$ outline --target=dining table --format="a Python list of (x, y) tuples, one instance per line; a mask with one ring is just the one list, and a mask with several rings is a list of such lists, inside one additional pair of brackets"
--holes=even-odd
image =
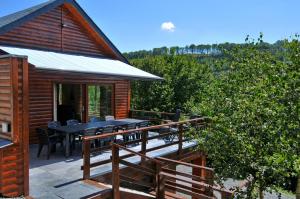
[(92, 129), (103, 128), (107, 126), (112, 126), (120, 128), (124, 127), (127, 125), (134, 123), (138, 125), (138, 124), (146, 121), (148, 120), (142, 120), (131, 118), (125, 118), (123, 119), (111, 120), (107, 121), (103, 121), (84, 123), (79, 123), (75, 125), (67, 125), (63, 126), (49, 127), (49, 129), (54, 130), (57, 134), (65, 137), (65, 156), (68, 157), (70, 156), (70, 139), (72, 135), (75, 135), (86, 130)]

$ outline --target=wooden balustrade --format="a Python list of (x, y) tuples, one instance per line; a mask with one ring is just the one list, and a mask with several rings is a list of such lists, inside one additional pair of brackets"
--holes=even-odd
[[(206, 164), (205, 154), (201, 153), (190, 155), (181, 159), (179, 161), (161, 157), (152, 158), (147, 156), (147, 152), (153, 151), (174, 145), (178, 145), (178, 149), (177, 154), (181, 155), (183, 151), (183, 142), (188, 140), (184, 133), (188, 130), (190, 126), (203, 128), (209, 120), (206, 118), (198, 118), (189, 120), (135, 129), (100, 135), (90, 136), (83, 138), (83, 150), (84, 157), (82, 169), (83, 169), (83, 179), (90, 179), (90, 169), (94, 167), (112, 162), (112, 180), (113, 198), (120, 199), (120, 183), (125, 182), (134, 185), (137, 187), (142, 187), (147, 190), (156, 190), (152, 193), (157, 198), (165, 198), (165, 194), (176, 191), (192, 196), (192, 198), (203, 198), (212, 199), (214, 191), (219, 192), (222, 199), (232, 198), (233, 193), (214, 184), (214, 169), (205, 166)], [(127, 142), (117, 143), (112, 143), (108, 146), (100, 147), (91, 149), (91, 141), (119, 135), (127, 135), (137, 132), (141, 133), (140, 139)], [(147, 143), (151, 140), (166, 137), (164, 136), (177, 135), (179, 138), (175, 141), (151, 148), (147, 148)], [(123, 165), (128, 168), (132, 168), (141, 175), (145, 175), (152, 179), (151, 182), (139, 180), (133, 177), (128, 176), (128, 174), (121, 173), (119, 164)], [(90, 154), (112, 149), (112, 154), (110, 159), (90, 163)], [(147, 136), (148, 131), (154, 131), (167, 127), (173, 127), (178, 129), (178, 131), (164, 133), (150, 137)], [(181, 165), (191, 167), (193, 171), (192, 174), (182, 171), (176, 171), (176, 165)], [(137, 152), (125, 147), (129, 144), (135, 143), (141, 143), (141, 150)], [(140, 157), (141, 161), (136, 164), (125, 159), (133, 156)], [(120, 150), (128, 152), (124, 155), (119, 154)], [(151, 166), (149, 168), (149, 162)], [(191, 161), (194, 163), (189, 163)]]
[[(116, 144), (112, 144), (112, 177), (113, 199), (120, 199), (120, 181), (126, 182), (140, 186), (146, 187), (150, 190), (155, 190), (154, 194), (156, 198), (161, 199), (165, 199), (165, 193), (168, 191), (172, 192), (175, 191), (191, 196), (194, 198), (201, 199), (205, 198), (210, 199), (214, 198), (211, 193), (215, 191), (220, 193), (222, 199), (228, 199), (233, 197), (233, 192), (227, 190), (213, 184), (212, 178), (214, 170), (211, 168), (205, 166), (201, 166), (180, 161), (172, 160), (171, 159), (158, 157), (159, 158), (152, 158), (140, 153), (130, 150), (123, 146)], [(152, 177), (153, 179), (153, 183), (139, 181), (136, 179), (120, 174), (119, 164), (121, 164), (139, 171), (139, 172)], [(142, 157), (146, 160), (155, 164), (154, 168), (146, 168), (143, 164), (133, 163), (124, 160), (124, 158), (120, 157), (119, 152), (121, 149), (138, 156)], [(212, 175), (202, 176), (196, 176), (183, 171), (178, 171), (175, 169), (171, 169), (167, 167), (172, 164), (188, 166), (188, 167), (205, 170), (207, 174), (212, 172)]]
[[(188, 129), (182, 127), (192, 124), (202, 126), (206, 124), (207, 118), (197, 118), (195, 119), (177, 122), (173, 122), (166, 124), (152, 126), (141, 128), (129, 130), (122, 131), (106, 134), (97, 135), (93, 136), (87, 136), (83, 138), (83, 167), (82, 165), (83, 173), (83, 179), (90, 179), (90, 169), (94, 167), (109, 163), (111, 162), (111, 159), (108, 159), (96, 162), (91, 163), (90, 157), (92, 153), (101, 152), (105, 150), (111, 150), (111, 145), (107, 146), (99, 147), (91, 149), (90, 144), (92, 140), (98, 140), (113, 137), (119, 135), (127, 135), (138, 132), (141, 133), (141, 139), (126, 142), (118, 143), (121, 146), (125, 146), (127, 145), (141, 143), (141, 149), (138, 153), (145, 155), (148, 152), (168, 147), (174, 145), (178, 145), (178, 154), (182, 154), (183, 147), (182, 143), (189, 139), (184, 136), (184, 132)], [(178, 135), (178, 140), (158, 146), (150, 148), (147, 148), (147, 142), (151, 140), (162, 138), (169, 136), (174, 136)], [(158, 135), (150, 137), (147, 137), (148, 131), (155, 131), (165, 127), (172, 127), (178, 128), (178, 131), (172, 132), (162, 133)], [(121, 158), (127, 158), (135, 155), (134, 153), (121, 156)], [(141, 161), (145, 161), (143, 156)]]
[(164, 123), (166, 121), (170, 121), (174, 117), (176, 113), (166, 112), (146, 111), (148, 110), (135, 110), (131, 109), (129, 112), (129, 117), (133, 118), (142, 119), (146, 119), (154, 123), (159, 123), (157, 124)]

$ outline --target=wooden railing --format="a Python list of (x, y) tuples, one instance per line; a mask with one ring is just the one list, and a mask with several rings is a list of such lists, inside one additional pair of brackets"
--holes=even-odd
[[(143, 154), (138, 153), (118, 144), (112, 144), (112, 179), (113, 199), (120, 199), (120, 181), (136, 185), (134, 187), (138, 186), (147, 188), (149, 192), (159, 199), (164, 199), (167, 191), (172, 192), (179, 192), (195, 198), (204, 199), (213, 199), (213, 191), (220, 192), (221, 198), (224, 199), (232, 198), (233, 192), (224, 189), (214, 185), (213, 178), (214, 170), (211, 168), (165, 158), (151, 158)], [(139, 171), (145, 175), (149, 176), (152, 181), (148, 182), (139, 181), (136, 179), (120, 174), (119, 164), (125, 165)], [(119, 152), (121, 149), (147, 160), (153, 164), (150, 168), (143, 164), (142, 163), (136, 164), (124, 160), (124, 157), (120, 157)], [(175, 169), (169, 169), (170, 165), (183, 165), (200, 171), (206, 175), (199, 176), (190, 174), (183, 171), (178, 171)]]
[[(207, 125), (208, 118), (196, 118), (198, 119), (186, 120), (187, 121), (174, 122), (166, 124), (151, 126), (143, 128), (136, 129), (116, 132), (114, 133), (99, 135), (84, 137), (83, 140), (83, 167), (82, 165), (83, 173), (83, 179), (90, 179), (90, 172), (91, 168), (112, 162), (111, 158), (91, 163), (91, 154), (100, 152), (111, 149), (111, 145), (100, 147), (95, 148), (91, 148), (91, 142), (95, 140), (99, 140), (116, 136), (121, 135), (127, 135), (138, 132), (141, 134), (141, 138), (132, 141), (124, 142), (119, 143), (119, 145), (125, 146), (133, 144), (137, 144), (141, 143), (141, 149), (138, 153), (145, 155), (148, 152), (153, 151), (174, 145), (178, 145), (178, 152), (177, 150), (178, 155), (181, 155), (183, 151), (183, 142), (187, 141), (188, 139), (184, 134), (185, 131), (188, 131), (190, 125), (194, 126), (198, 126), (202, 127)], [(177, 136), (177, 139), (171, 142), (165, 143), (161, 145), (149, 148), (147, 146), (148, 141), (162, 138), (169, 137), (172, 136)], [(177, 131), (170, 131), (153, 136), (148, 137), (148, 131), (158, 131), (162, 128), (167, 128), (165, 127), (170, 127), (178, 129)], [(134, 152), (130, 154), (122, 155), (121, 157), (122, 159), (127, 158), (134, 156)], [(168, 129), (171, 130), (171, 128)]]
[(164, 121), (168, 120), (172, 120), (176, 113), (166, 112), (146, 111), (148, 110), (137, 110), (131, 109), (129, 112), (129, 116), (130, 118), (145, 119), (157, 124), (163, 123)]

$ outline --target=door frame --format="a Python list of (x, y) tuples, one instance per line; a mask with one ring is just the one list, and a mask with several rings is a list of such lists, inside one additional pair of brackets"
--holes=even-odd
[(53, 82), (53, 120), (56, 121), (57, 121), (58, 118), (57, 113), (58, 113), (57, 110), (58, 106), (57, 101), (58, 90), (57, 89), (57, 85), (61, 84), (76, 85), (80, 85), (81, 87), (81, 102), (82, 100), (80, 114), (81, 114), (81, 118), (82, 122), (87, 122), (87, 117), (86, 108), (88, 103), (87, 98), (87, 89), (86, 84), (73, 82), (65, 82), (61, 81), (63, 82)]
[(86, 109), (85, 114), (86, 120), (88, 120), (88, 113), (89, 115), (88, 111), (89, 109), (88, 105), (89, 103), (88, 90), (88, 86), (99, 86), (103, 85), (112, 86), (112, 95), (111, 99), (112, 109), (112, 113), (115, 117), (116, 116), (116, 112), (115, 107), (116, 107), (115, 100), (115, 83), (87, 83), (89, 84), (84, 84), (86, 85), (85, 89), (86, 99), (86, 107), (85, 105)]

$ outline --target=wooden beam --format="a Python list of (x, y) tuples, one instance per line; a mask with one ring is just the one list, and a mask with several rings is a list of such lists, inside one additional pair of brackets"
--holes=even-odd
[(19, 99), (18, 101), (19, 95), (19, 82), (18, 65), (18, 61), (16, 57), (12, 57), (11, 60), (11, 76), (12, 94), (12, 105), (13, 109), (12, 114), (12, 139), (14, 143), (19, 143), (20, 140), (19, 136)]
[(84, 149), (83, 154), (83, 179), (85, 180), (90, 179), (90, 170), (91, 166), (90, 161), (90, 144), (91, 144), (90, 140), (83, 140), (83, 151)]
[(22, 61), (22, 70), (23, 74), (22, 79), (23, 77), (22, 87), (22, 91), (23, 97), (22, 95), (23, 109), (23, 117), (22, 121), (23, 133), (22, 137), (23, 143), (23, 147), (24, 167), (24, 195), (27, 196), (29, 195), (29, 81), (28, 72), (29, 74), (28, 62), (27, 58), (24, 58), (20, 61)]
[(113, 145), (112, 148), (112, 179), (113, 197), (115, 199), (120, 199), (120, 177), (119, 160), (119, 148), (115, 145)]

